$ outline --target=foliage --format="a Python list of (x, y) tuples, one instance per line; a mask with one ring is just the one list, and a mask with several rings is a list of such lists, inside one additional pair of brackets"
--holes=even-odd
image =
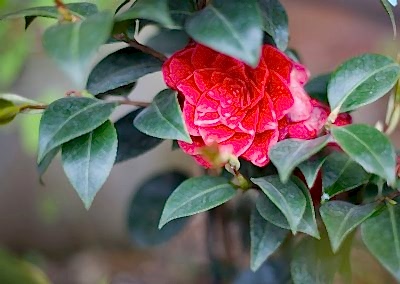
[[(268, 153), (271, 162), (265, 167), (259, 168), (221, 150), (218, 144), (204, 147), (192, 156), (202, 155), (217, 165), (202, 176), (189, 178), (178, 173), (159, 175), (143, 184), (133, 199), (128, 216), (130, 233), (135, 243), (142, 246), (156, 245), (171, 238), (181, 230), (189, 217), (198, 213), (223, 208), (227, 202), (234, 204), (250, 195), (249, 209), (241, 217), (247, 221), (246, 232), (250, 239), (250, 268), (257, 273), (243, 272), (234, 283), (247, 283), (245, 279), (256, 279), (271, 267), (274, 260), (271, 256), (287, 247), (291, 248), (291, 276), (294, 283), (331, 283), (336, 273), (342, 273), (351, 249), (351, 238), (360, 226), (365, 246), (395, 278), (400, 281), (399, 212), (397, 198), (400, 194), (399, 158), (386, 132), (396, 127), (399, 119), (395, 112), (400, 109), (400, 63), (393, 59), (379, 54), (365, 54), (347, 60), (331, 73), (316, 77), (305, 86), (306, 93), (327, 107), (329, 114), (320, 131), (311, 139), (289, 138), (274, 142)], [(59, 0), (56, 5), (29, 8), (1, 16), (0, 20), (23, 18), (27, 29), (37, 17), (50, 18), (55, 22), (44, 31), (42, 41), (45, 52), (73, 80), (76, 90), (48, 105), (11, 94), (0, 95), (0, 124), (10, 123), (19, 113), (42, 114), (39, 133), (38, 168), (41, 176), (56, 155), (61, 151), (64, 171), (88, 210), (115, 164), (138, 156), (152, 149), (165, 140), (179, 141), (179, 147), (196, 144), (185, 116), (185, 105), (179, 91), (166, 89), (156, 94), (148, 94), (146, 103), (130, 100), (129, 93), (143, 76), (162, 70), (167, 57), (158, 46), (150, 47), (137, 41), (137, 34), (148, 24), (158, 25), (165, 36), (177, 31), (184, 43), (188, 38), (253, 67), (258, 67), (264, 41), (287, 53), (289, 39), (288, 18), (284, 8), (278, 0), (179, 0), (120, 1), (112, 10), (104, 10), (91, 3), (82, 2), (65, 5)], [(389, 119), (381, 130), (362, 124), (344, 125), (341, 115), (372, 103), (389, 93), (393, 93), (392, 108), (388, 110)], [(108, 55), (89, 71), (93, 58), (101, 46), (124, 42), (124, 47)], [(132, 112), (113, 123), (109, 116), (122, 105), (135, 107)], [(396, 29), (392, 8), (398, 1), (381, 0), (393, 24), (394, 34)], [(371, 186), (378, 187), (377, 195), (371, 198), (371, 192), (364, 192)], [(279, 89), (290, 90), (291, 86), (281, 85)], [(267, 111), (265, 106), (256, 111)], [(191, 71), (179, 70), (183, 74)]]

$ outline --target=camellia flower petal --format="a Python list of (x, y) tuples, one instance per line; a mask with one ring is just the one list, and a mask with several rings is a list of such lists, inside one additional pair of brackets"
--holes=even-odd
[[(192, 144), (181, 141), (178, 142), (182, 150), (193, 157), (201, 165), (207, 168), (212, 167), (221, 167), (220, 159), (210, 159), (209, 151), (203, 149), (217, 149), (217, 153), (228, 153), (232, 157), (241, 157), (261, 167), (269, 163), (268, 149), (282, 139), (291, 138), (312, 139), (321, 134), (329, 113), (329, 108), (317, 101), (310, 98), (303, 88), (309, 77), (309, 72), (305, 67), (291, 59), (273, 46), (263, 45), (262, 54), (258, 67), (253, 68), (238, 60), (220, 53), (200, 44), (192, 42), (182, 50), (174, 54), (164, 63), (162, 71), (166, 84), (171, 88), (178, 91), (183, 113), (183, 117), (192, 140)], [(339, 125), (348, 124), (352, 119), (347, 115), (340, 115), (337, 121)]]

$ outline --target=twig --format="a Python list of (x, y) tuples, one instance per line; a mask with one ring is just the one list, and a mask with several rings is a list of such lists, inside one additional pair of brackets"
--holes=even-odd
[(146, 102), (142, 102), (129, 100), (125, 99), (127, 100), (123, 100), (117, 101), (117, 102), (122, 105), (129, 105), (141, 107), (146, 107), (150, 105), (151, 103)]
[(132, 47), (133, 47), (143, 52), (151, 55), (163, 62), (167, 61), (167, 57), (163, 54), (157, 51), (152, 48), (147, 46), (140, 43), (134, 39), (130, 39), (128, 38), (123, 34), (117, 34), (119, 35), (114, 35), (114, 38), (118, 40), (123, 41)]
[(25, 105), (20, 108), (20, 112), (22, 112), (28, 110), (43, 110), (47, 108), (49, 106), (45, 105)]

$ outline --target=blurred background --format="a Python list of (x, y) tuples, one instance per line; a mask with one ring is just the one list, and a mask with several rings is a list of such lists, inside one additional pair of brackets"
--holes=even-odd
[[(189, 158), (178, 151), (172, 151), (170, 143), (163, 143), (155, 149), (140, 157), (117, 165), (103, 188), (96, 197), (91, 209), (87, 212), (63, 173), (59, 159), (55, 160), (44, 177), (45, 186), (40, 185), (35, 163), (38, 133), (39, 116), (21, 115), (11, 124), (0, 129), (0, 284), (27, 283), (83, 284), (130, 283), (211, 283), (206, 248), (206, 219), (203, 213), (190, 219), (180, 234), (167, 243), (148, 248), (135, 238), (129, 228), (129, 223), (143, 212), (131, 208), (136, 191), (146, 185), (155, 188), (160, 184), (143, 185), (152, 176), (174, 171), (169, 175), (161, 177), (178, 181), (186, 176), (198, 175), (200, 171)], [(309, 68), (313, 76), (331, 71), (347, 58), (367, 52), (383, 53), (395, 57), (400, 48), (399, 42), (394, 41), (390, 21), (378, 0), (281, 0), (289, 14), (291, 37), (290, 46), (298, 51), (304, 64)], [(43, 29), (55, 21), (39, 19), (25, 33), (23, 20), (12, 20), (0, 22), (0, 93), (13, 93), (47, 103), (63, 96), (65, 92), (75, 88), (69, 80), (43, 52), (40, 39)], [(355, 283), (395, 283), (359, 244), (353, 251), (353, 278)], [(130, 97), (148, 101), (164, 87), (160, 73), (155, 73), (142, 78)], [(374, 124), (385, 117), (386, 99), (382, 99), (373, 105), (366, 107), (354, 114), (355, 121)], [(0, 15), (26, 7), (41, 5), (52, 5), (52, 0), (0, 0)], [(140, 34), (140, 41), (156, 42), (158, 29), (150, 26)], [(97, 61), (112, 51), (119, 49), (122, 45), (114, 44), (101, 49)], [(14, 278), (20, 280), (1, 280), (1, 273), (21, 277), (32, 277), (36, 279)], [(91, 1), (103, 8), (113, 5), (112, 0)], [(169, 36), (179, 45), (185, 42), (177, 32)], [(400, 132), (396, 131), (392, 137), (396, 147), (400, 148)], [(134, 109), (128, 107), (115, 114), (115, 120)], [(170, 51), (175, 47), (165, 46), (164, 51)]]

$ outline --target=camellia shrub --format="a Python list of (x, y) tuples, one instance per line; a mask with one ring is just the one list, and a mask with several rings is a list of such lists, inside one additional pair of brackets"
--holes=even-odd
[[(133, 158), (157, 146), (164, 140), (172, 140), (173, 149), (181, 149), (204, 169), (202, 176), (188, 178), (178, 174), (158, 176), (139, 191), (133, 203), (134, 214), (130, 221), (134, 234), (142, 245), (155, 244), (167, 240), (184, 228), (188, 216), (209, 210), (210, 231), (218, 224), (223, 228), (226, 258), (216, 256), (212, 247), (216, 242), (215, 233), (209, 240), (211, 261), (225, 263), (236, 249), (230, 238), (232, 233), (226, 224), (234, 222), (241, 232), (244, 247), (249, 249), (249, 265), (252, 271), (262, 271), (280, 261), (284, 262), (278, 274), (268, 274), (268, 283), (331, 283), (337, 274), (345, 281), (351, 279), (349, 259), (353, 240), (359, 238), (355, 233), (360, 228), (362, 241), (372, 254), (400, 282), (400, 185), (399, 158), (387, 135), (394, 131), (400, 119), (400, 66), (397, 60), (378, 54), (365, 54), (349, 59), (332, 72), (310, 79), (310, 73), (288, 46), (288, 20), (284, 7), (276, 0), (138, 0), (120, 2), (114, 11), (99, 11), (96, 5), (84, 2), (71, 4), (55, 1), (54, 6), (31, 8), (2, 16), (2, 20), (25, 18), (26, 28), (38, 17), (54, 18), (56, 22), (44, 31), (42, 43), (45, 51), (73, 81), (76, 88), (52, 103), (47, 105), (13, 94), (0, 95), (0, 124), (10, 123), (19, 113), (41, 114), (37, 163), (41, 177), (55, 156), (60, 152), (65, 173), (88, 210), (115, 163)], [(386, 121), (375, 126), (352, 123), (351, 112), (376, 101), (386, 94), (390, 95)], [(141, 77), (158, 71), (162, 73), (167, 88), (147, 101), (130, 100), (129, 95)], [(147, 25), (158, 25), (164, 38), (150, 46), (138, 41), (137, 36)], [(108, 55), (90, 71), (91, 63), (100, 46), (125, 42), (124, 47)], [(114, 123), (108, 118), (120, 105), (129, 105), (137, 109)], [(381, 0), (392, 22), (395, 35), (396, 31), (392, 9), (397, 1)], [(244, 280), (261, 274), (254, 273), (237, 277), (234, 283), (262, 283)], [(159, 212), (157, 224), (149, 219), (148, 208)], [(167, 44), (174, 47), (172, 52), (162, 51)], [(176, 49), (176, 41), (183, 43)]]

